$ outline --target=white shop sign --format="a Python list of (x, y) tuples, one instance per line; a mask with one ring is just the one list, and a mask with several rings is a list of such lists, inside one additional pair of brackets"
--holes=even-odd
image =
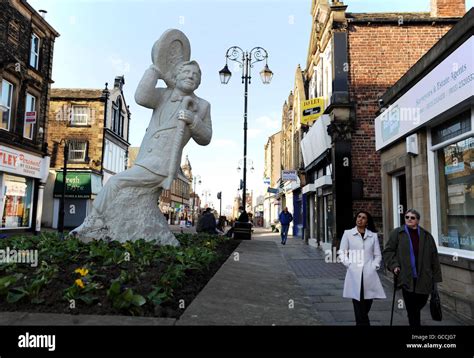
[(48, 168), (44, 168), (45, 161), (42, 157), (36, 156), (7, 147), (3, 146), (0, 146), (0, 171), (6, 172), (23, 176), (37, 178), (41, 178), (44, 170)]
[(376, 150), (379, 150), (416, 129), (457, 104), (470, 97), (474, 94), (474, 38), (472, 37), (468, 40), (443, 61), (375, 119), (376, 143)]
[(281, 177), (282, 181), (296, 181), (298, 178), (296, 170), (283, 170), (281, 173)]

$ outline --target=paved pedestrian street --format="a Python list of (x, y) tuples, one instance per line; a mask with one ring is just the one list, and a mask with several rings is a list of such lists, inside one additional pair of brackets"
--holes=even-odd
[[(307, 245), (299, 238), (289, 237), (285, 246), (281, 245), (279, 236), (271, 233), (262, 231), (252, 239), (259, 241), (274, 242), (282, 254), (288, 266), (295, 276), (305, 293), (305, 298), (311, 302), (312, 308), (316, 313), (319, 321), (324, 325), (355, 325), (355, 319), (351, 300), (342, 297), (346, 269), (341, 263), (325, 262), (325, 252), (319, 248)], [(383, 300), (374, 300), (369, 316), (372, 325), (390, 325), (390, 320), (392, 299), (393, 295), (393, 283), (380, 271), (380, 276), (387, 298)], [(422, 325), (439, 325), (443, 326), (473, 324), (471, 322), (467, 322), (455, 316), (445, 308), (443, 312), (443, 321), (439, 322), (431, 320), (428, 303), (422, 311)], [(403, 302), (401, 292), (397, 291), (393, 322), (394, 325), (408, 325), (408, 320), (404, 309), (397, 306)]]

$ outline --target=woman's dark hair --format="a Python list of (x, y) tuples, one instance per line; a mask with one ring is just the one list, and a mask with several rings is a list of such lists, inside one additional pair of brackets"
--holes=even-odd
[(415, 215), (416, 216), (417, 220), (420, 220), (421, 215), (420, 214), (417, 210), (413, 209), (408, 209), (405, 213), (405, 215), (409, 213), (411, 213)]
[(362, 213), (366, 215), (368, 220), (367, 223), (367, 227), (370, 231), (375, 232), (377, 232), (374, 222), (373, 218), (369, 212), (363, 210), (359, 210), (354, 217), (352, 227), (354, 227), (356, 226), (356, 222), (358, 215)]

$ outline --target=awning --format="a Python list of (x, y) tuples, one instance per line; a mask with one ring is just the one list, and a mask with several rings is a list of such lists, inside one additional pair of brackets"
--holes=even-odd
[(314, 185), (316, 189), (327, 186), (331, 186), (332, 184), (332, 180), (331, 175), (325, 175), (315, 180)]
[[(100, 177), (96, 174), (88, 172), (89, 173), (79, 172), (68, 172), (66, 179), (66, 189), (65, 198), (80, 198), (89, 199), (93, 195), (97, 195), (101, 188), (100, 180), (101, 181)], [(54, 188), (54, 197), (59, 199), (62, 195), (63, 185), (63, 173), (58, 171), (56, 178)]]
[(316, 159), (327, 150), (331, 148), (331, 139), (327, 132), (327, 128), (330, 123), (330, 119), (329, 115), (323, 115), (316, 121), (305, 135), (301, 141), (301, 147), (305, 168), (306, 168)]

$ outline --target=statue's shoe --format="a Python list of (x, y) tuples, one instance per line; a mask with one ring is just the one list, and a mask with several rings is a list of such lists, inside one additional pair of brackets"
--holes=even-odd
[(104, 222), (102, 217), (98, 215), (89, 215), (80, 226), (72, 230), (69, 234), (70, 236), (74, 237), (89, 236), (94, 233), (105, 228)]

